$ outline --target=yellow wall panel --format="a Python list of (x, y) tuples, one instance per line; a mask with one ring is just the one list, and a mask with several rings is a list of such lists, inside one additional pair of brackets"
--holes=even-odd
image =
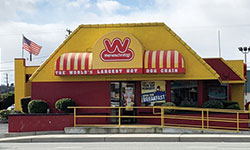
[(233, 84), (231, 85), (232, 97), (232, 101), (238, 102), (241, 109), (244, 109), (244, 84)]

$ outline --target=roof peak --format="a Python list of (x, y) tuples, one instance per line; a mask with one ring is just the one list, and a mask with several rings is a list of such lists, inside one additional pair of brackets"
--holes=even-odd
[(78, 26), (81, 28), (100, 28), (115, 27), (135, 27), (150, 26), (165, 26), (167, 25), (163, 22), (146, 22), (144, 23), (120, 23), (104, 24), (82, 24)]

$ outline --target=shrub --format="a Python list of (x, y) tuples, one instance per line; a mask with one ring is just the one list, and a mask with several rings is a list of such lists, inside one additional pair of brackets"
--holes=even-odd
[(183, 107), (198, 107), (198, 104), (194, 102), (186, 100), (185, 100), (181, 102), (180, 106)]
[(70, 98), (61, 98), (63, 99), (59, 99), (55, 104), (55, 108), (60, 111), (64, 111), (65, 113), (72, 112), (73, 112), (73, 109), (68, 109), (69, 106), (76, 106), (75, 102)]
[[(175, 107), (175, 104), (172, 102), (165, 102), (167, 103), (163, 103), (162, 106), (166, 106)], [(164, 112), (165, 114), (170, 113), (174, 113), (175, 111), (176, 110), (168, 109), (164, 109)]]
[(224, 109), (225, 108), (231, 105), (237, 104), (238, 106), (238, 102), (236, 102), (228, 100), (220, 100), (223, 104)]
[(12, 92), (8, 93), (1, 94), (0, 99), (0, 107), (1, 105), (0, 109), (6, 109), (13, 104), (14, 104), (14, 93)]
[(31, 100), (31, 99), (30, 95), (29, 97), (25, 97), (21, 99), (21, 102), (22, 110), (24, 113), (28, 113), (28, 105)]
[(42, 100), (31, 100), (28, 105), (28, 112), (31, 113), (47, 113), (48, 106), (47, 102), (46, 102)]
[(235, 109), (240, 110), (240, 108), (238, 104), (232, 104), (234, 105), (230, 105), (225, 108), (227, 109)]
[(4, 121), (8, 120), (8, 116), (11, 114), (19, 114), (22, 112), (20, 111), (14, 110), (10, 110), (2, 109), (4, 110), (0, 110), (0, 120), (4, 120)]
[(204, 102), (205, 103), (201, 106), (204, 108), (214, 108), (223, 109), (223, 103), (219, 100), (211, 100)]

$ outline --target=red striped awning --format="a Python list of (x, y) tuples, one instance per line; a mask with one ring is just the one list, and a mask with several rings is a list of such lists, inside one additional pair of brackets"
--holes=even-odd
[(55, 69), (55, 75), (72, 75), (77, 73), (75, 72), (79, 72), (76, 74), (91, 74), (92, 72), (92, 53), (64, 53), (56, 60)]
[(185, 73), (184, 64), (184, 60), (182, 56), (178, 51), (174, 50), (164, 50), (156, 51), (148, 50), (150, 51), (145, 51), (144, 56), (144, 73), (150, 73), (148, 74), (155, 73), (164, 73), (168, 74), (169, 73)]

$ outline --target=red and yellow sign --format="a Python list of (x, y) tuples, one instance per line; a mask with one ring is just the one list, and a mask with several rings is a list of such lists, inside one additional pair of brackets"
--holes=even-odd
[(129, 48), (131, 40), (130, 38), (126, 37), (123, 41), (119, 38), (116, 38), (112, 40), (112, 44), (110, 40), (111, 39), (105, 38), (103, 42), (105, 47), (105, 49), (101, 51), (100, 56), (103, 62), (104, 61), (112, 61), (116, 62), (125, 61), (131, 61), (134, 57), (134, 52), (133, 50)]
[(126, 32), (118, 31), (114, 31), (103, 35), (97, 40), (93, 48), (93, 69), (121, 69), (125, 70), (130, 69), (137, 69), (136, 73), (142, 73), (143, 71), (143, 51), (141, 43), (139, 42), (137, 38), (133, 36), (133, 35)]

